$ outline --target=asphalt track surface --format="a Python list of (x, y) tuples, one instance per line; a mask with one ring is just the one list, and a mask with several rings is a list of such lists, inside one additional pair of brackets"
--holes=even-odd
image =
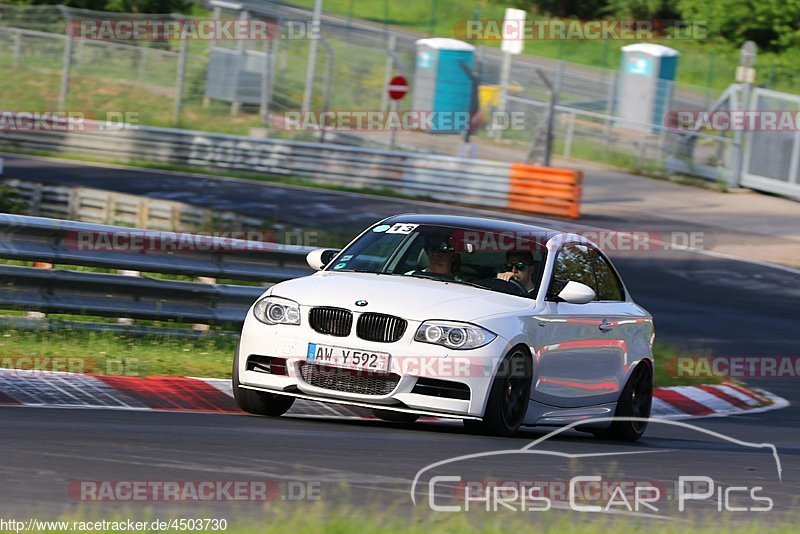
[[(57, 513), (77, 507), (100, 513), (124, 508), (136, 513), (148, 510), (195, 517), (203, 510), (231, 519), (258, 506), (226, 503), (79, 503), (67, 496), (67, 483), (78, 480), (240, 480), (308, 481), (319, 485), (322, 502), (348, 502), (357, 506), (393, 504), (399, 513), (411, 513), (410, 482), (427, 464), (461, 455), (523, 447), (548, 431), (531, 428), (512, 440), (468, 435), (455, 423), (420, 423), (410, 426), (372, 421), (336, 421), (308, 418), (267, 419), (248, 416), (7, 407), (0, 409), (0, 513)], [(782, 469), (780, 482), (772, 453), (685, 428), (652, 423), (643, 439), (634, 445), (600, 441), (580, 432), (568, 432), (542, 443), (537, 449), (573, 454), (625, 452), (622, 456), (570, 459), (530, 454), (499, 455), (450, 464), (421, 476), (416, 509), (426, 509), (431, 474), (458, 475), (464, 480), (562, 480), (574, 475), (600, 475), (609, 480), (656, 481), (667, 489), (681, 476), (709, 476), (723, 486), (761, 486), (774, 503), (773, 510), (756, 516), (773, 522), (797, 506), (800, 492), (800, 381), (796, 378), (762, 379), (747, 382), (767, 389), (792, 402), (788, 409), (694, 422), (697, 426), (746, 442), (775, 444)], [(800, 276), (760, 265), (684, 251), (657, 251), (644, 254), (611, 254), (634, 298), (655, 316), (658, 339), (683, 348), (690, 355), (705, 353), (726, 356), (798, 356)], [(149, 171), (114, 169), (35, 158), (7, 157), (5, 176), (55, 183), (81, 185), (174, 200), (256, 216), (280, 214), (288, 222), (306, 226), (309, 219), (355, 231), (384, 216), (400, 212), (466, 213), (474, 210), (300, 188), (182, 176)], [(718, 512), (718, 495), (680, 511), (674, 499), (657, 502), (658, 512), (643, 508), (640, 512), (683, 518), (699, 513), (712, 523), (720, 516), (755, 518), (745, 512)], [(434, 486), (435, 503), (462, 504), (452, 482)], [(603, 221), (631, 228), (649, 224), (643, 221)], [(760, 506), (759, 501), (730, 499), (729, 505)], [(568, 505), (554, 497), (555, 509)], [(568, 224), (550, 221), (556, 227)]]

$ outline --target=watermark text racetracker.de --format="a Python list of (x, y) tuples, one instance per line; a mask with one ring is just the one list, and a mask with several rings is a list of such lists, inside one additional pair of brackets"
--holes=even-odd
[(443, 111), (421, 110), (390, 111), (370, 110), (330, 110), (321, 112), (309, 111), (288, 111), (271, 114), (268, 121), (275, 129), (287, 131), (317, 131), (322, 130), (334, 132), (366, 131), (379, 132), (398, 130), (403, 131), (432, 130), (457, 132), (469, 129), (474, 131), (480, 128), (496, 131), (525, 131), (531, 116), (523, 111), (472, 113), (465, 111)]
[(71, 356), (66, 357), (56, 356), (21, 356), (4, 354), (0, 346), (0, 378), (5, 379), (16, 378), (29, 379), (34, 377), (39, 378), (52, 378), (64, 373), (124, 376), (141, 376), (145, 371), (144, 367), (138, 358), (125, 357), (123, 358), (111, 355), (101, 359)]
[(260, 479), (258, 480), (72, 480), (67, 483), (67, 494), (70, 500), (86, 502), (262, 502), (287, 501), (318, 501), (321, 497), (321, 481), (283, 480)]
[(91, 118), (81, 111), (39, 111), (35, 110), (9, 111), (0, 111), (0, 131), (43, 132), (54, 131), (59, 132), (82, 131), (93, 131), (97, 130), (110, 131), (137, 128), (140, 124), (140, 112), (126, 111), (106, 111), (96, 118)]
[(509, 252), (535, 252), (543, 250), (549, 240), (557, 244), (569, 242), (577, 236), (591, 241), (604, 251), (622, 253), (626, 252), (639, 253), (667, 250), (707, 250), (713, 247), (715, 240), (711, 233), (699, 231), (654, 231), (638, 228), (625, 230), (588, 230), (552, 235), (533, 232), (491, 232), (472, 230), (459, 230), (453, 233), (452, 243), (456, 251)]
[(121, 230), (119, 231), (71, 231), (64, 237), (64, 245), (69, 249), (81, 252), (149, 252), (157, 253), (174, 252), (195, 252), (199, 253), (220, 252), (243, 252), (293, 250), (300, 246), (307, 247), (317, 246), (319, 239), (319, 233), (314, 231), (231, 230), (206, 232), (185, 232), (179, 233), (143, 230)]
[(672, 20), (656, 19), (603, 19), (589, 20), (539, 19), (526, 17), (525, 19), (464, 19), (456, 21), (453, 28), (454, 35), (459, 39), (471, 41), (531, 41), (554, 40), (601, 40), (644, 41), (658, 39), (706, 39), (709, 31), (707, 21)]
[(284, 20), (279, 24), (276, 20), (262, 18), (232, 19), (182, 19), (154, 18), (128, 19), (122, 18), (112, 19), (78, 18), (70, 21), (66, 29), (70, 36), (77, 39), (97, 40), (118, 42), (137, 41), (192, 40), (217, 42), (229, 40), (244, 41), (319, 39), (320, 35), (320, 21), (306, 20)]
[(769, 378), (800, 378), (800, 356), (772, 356), (754, 355), (752, 356), (679, 356), (670, 359), (664, 364), (673, 377), (716, 378), (736, 379)]
[(701, 131), (705, 130), (725, 132), (731, 131), (754, 132), (795, 132), (800, 130), (800, 111), (794, 110), (770, 110), (747, 109), (743, 110), (672, 110), (665, 115), (664, 122), (666, 128), (687, 131)]

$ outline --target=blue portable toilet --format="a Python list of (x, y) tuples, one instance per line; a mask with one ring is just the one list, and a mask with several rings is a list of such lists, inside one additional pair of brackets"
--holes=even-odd
[(469, 127), (472, 84), (471, 79), (465, 71), (464, 66), (471, 70), (474, 62), (474, 46), (459, 40), (448, 38), (427, 38), (416, 41), (417, 51), (413, 90), (412, 110), (433, 112), (431, 122), (425, 127), (429, 132), (450, 133), (462, 132)]
[[(616, 104), (617, 116), (623, 118), (642, 123), (663, 124), (672, 102), (679, 53), (674, 49), (661, 45), (649, 43), (638, 43), (622, 47), (622, 58)], [(638, 129), (649, 129), (642, 124)], [(654, 133), (659, 129), (653, 128)]]

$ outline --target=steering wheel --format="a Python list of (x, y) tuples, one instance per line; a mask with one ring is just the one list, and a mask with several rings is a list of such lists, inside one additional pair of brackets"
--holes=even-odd
[(507, 281), (497, 278), (491, 278), (489, 279), (481, 280), (479, 283), (489, 289), (508, 294), (519, 296), (528, 296), (527, 290), (518, 282), (512, 279), (512, 281)]
[(519, 291), (521, 295), (526, 296), (528, 295), (528, 291), (523, 284), (514, 278), (510, 278), (508, 282), (515, 286), (515, 288)]

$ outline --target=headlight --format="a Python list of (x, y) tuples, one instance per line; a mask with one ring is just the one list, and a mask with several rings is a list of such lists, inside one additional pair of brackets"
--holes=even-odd
[(285, 324), (300, 325), (300, 312), (299, 305), (295, 302), (287, 299), (271, 296), (262, 299), (256, 303), (253, 309), (254, 316), (263, 323), (272, 325), (279, 324)]
[(467, 323), (436, 321), (425, 321), (418, 329), (414, 337), (415, 341), (440, 345), (457, 350), (466, 350), (478, 348), (488, 344), (497, 337), (493, 332), (478, 326)]

